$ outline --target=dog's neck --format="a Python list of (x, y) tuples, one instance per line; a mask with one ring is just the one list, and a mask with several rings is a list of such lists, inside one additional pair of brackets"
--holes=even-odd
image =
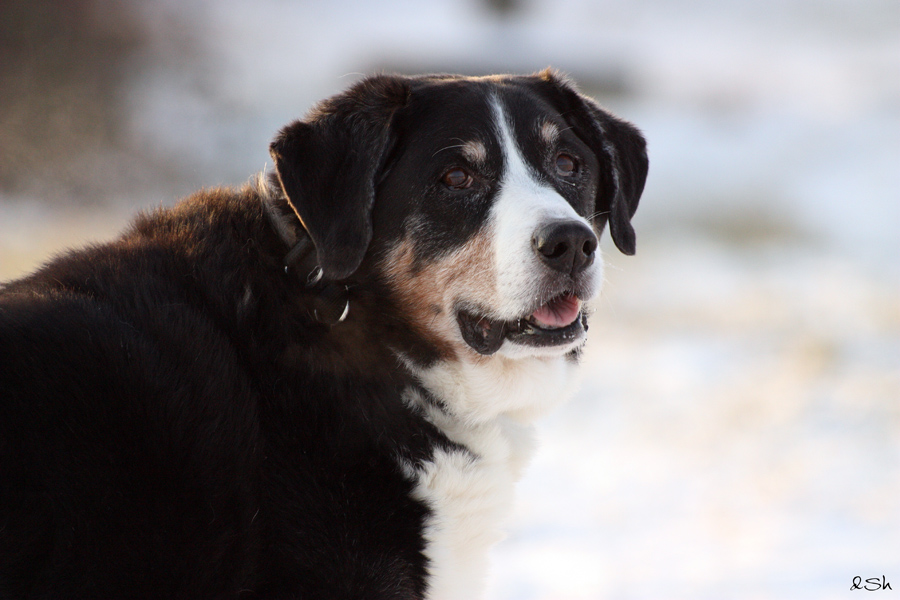
[(294, 248), (301, 238), (307, 236), (303, 226), (290, 204), (285, 197), (275, 174), (268, 174), (264, 171), (259, 173), (250, 181), (249, 185), (258, 196), (269, 220), (276, 232), (288, 248)]
[(457, 600), (479, 597), (486, 575), (487, 554), (492, 546), (503, 538), (503, 524), (508, 517), (513, 503), (514, 487), (531, 458), (535, 445), (533, 419), (567, 396), (572, 388), (570, 373), (578, 366), (567, 358), (510, 360), (495, 356), (489, 360), (459, 361), (439, 363), (423, 369), (404, 362), (424, 389), (409, 389), (404, 399), (408, 405), (418, 410), (457, 447), (436, 449), (431, 459), (420, 465), (406, 467), (408, 477), (415, 483), (414, 496), (432, 509), (433, 515), (426, 527), (426, 555), (432, 563), (430, 598)]
[(449, 415), (462, 422), (475, 424), (486, 423), (502, 417), (527, 425), (570, 397), (577, 386), (578, 362), (570, 357), (562, 356), (553, 358), (529, 357), (515, 359), (495, 355), (488, 358), (477, 356), (461, 356), (452, 361), (441, 361), (427, 367), (420, 367), (405, 359), (405, 364), (428, 392), (442, 404)]
[(315, 245), (291, 206), (273, 175), (268, 177), (261, 172), (252, 183), (258, 195), (273, 228), (289, 250), (285, 254), (283, 261), (285, 274), (298, 278), (304, 287), (315, 293), (318, 300), (314, 315), (317, 321), (331, 325), (342, 322), (349, 312), (349, 299), (346, 285), (323, 280), (323, 273), (318, 264)]
[(285, 255), (284, 262), (286, 272), (292, 270), (306, 276), (310, 284), (316, 284), (322, 273), (316, 262), (316, 253), (314, 243), (282, 191), (274, 176), (261, 173), (250, 183), (259, 197), (271, 224), (289, 250)]

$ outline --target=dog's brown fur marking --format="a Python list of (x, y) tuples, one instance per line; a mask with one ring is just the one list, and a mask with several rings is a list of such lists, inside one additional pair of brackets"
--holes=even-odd
[(444, 359), (457, 359), (462, 352), (472, 353), (460, 336), (456, 322), (456, 303), (463, 302), (486, 308), (497, 305), (497, 290), (490, 231), (482, 230), (468, 242), (453, 252), (426, 264), (416, 263), (414, 242), (407, 236), (392, 249), (382, 263), (382, 271), (395, 296), (396, 304), (403, 309), (416, 333), (435, 345)]

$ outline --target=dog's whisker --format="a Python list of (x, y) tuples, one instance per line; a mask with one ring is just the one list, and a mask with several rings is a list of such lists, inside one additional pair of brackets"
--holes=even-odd
[(455, 145), (447, 146), (435, 152), (432, 156), (433, 159), (436, 156), (440, 153), (450, 149), (461, 148), (465, 147), (465, 144), (458, 144), (460, 145)]

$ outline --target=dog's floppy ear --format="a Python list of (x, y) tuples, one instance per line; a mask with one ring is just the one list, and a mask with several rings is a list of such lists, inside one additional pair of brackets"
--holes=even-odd
[(599, 218), (607, 218), (614, 243), (622, 253), (632, 256), (635, 252), (635, 233), (630, 221), (636, 211), (648, 173), (648, 160), (645, 141), (639, 130), (631, 124), (615, 117), (602, 109), (597, 103), (578, 92), (572, 84), (551, 70), (547, 70), (537, 75), (539, 86), (543, 87), (565, 120), (572, 126), (573, 130), (593, 151), (601, 162), (611, 164), (611, 171), (600, 175), (600, 188), (597, 193), (595, 211)]
[(325, 278), (332, 280), (345, 279), (354, 273), (362, 261), (372, 237), (371, 211), (374, 202), (376, 181), (392, 144), (391, 120), (396, 110), (405, 104), (410, 91), (404, 78), (391, 76), (374, 76), (357, 83), (348, 90), (321, 103), (302, 121), (297, 121), (283, 128), (269, 147), (283, 191), (315, 245), (319, 265)]

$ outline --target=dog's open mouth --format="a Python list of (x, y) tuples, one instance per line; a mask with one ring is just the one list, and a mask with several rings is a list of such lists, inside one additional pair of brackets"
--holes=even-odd
[(506, 340), (525, 345), (543, 347), (566, 345), (581, 337), (587, 329), (586, 318), (582, 310), (582, 301), (573, 293), (564, 293), (543, 304), (527, 316), (511, 321), (493, 320), (465, 309), (457, 310), (457, 320), (463, 337), (467, 344), (480, 354), (487, 355), (495, 353)]

